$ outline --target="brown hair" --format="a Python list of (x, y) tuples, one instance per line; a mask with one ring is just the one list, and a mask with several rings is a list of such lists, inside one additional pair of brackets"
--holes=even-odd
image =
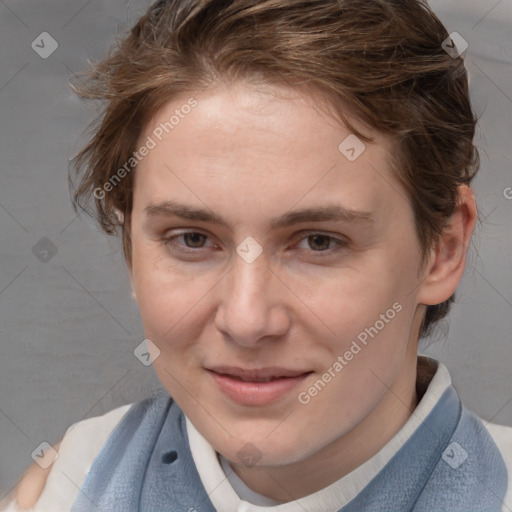
[[(87, 204), (94, 195), (96, 210), (94, 214), (105, 233), (113, 234), (121, 226), (126, 260), (131, 263), (130, 217), (132, 205), (133, 173), (126, 172), (106, 193), (98, 193), (132, 157), (140, 134), (153, 115), (166, 103), (177, 96), (206, 88), (218, 80), (249, 80), (257, 78), (297, 88), (306, 87), (316, 91), (336, 109), (339, 117), (353, 133), (366, 142), (373, 140), (355, 129), (344, 115), (343, 105), (348, 106), (361, 122), (378, 131), (391, 135), (396, 145), (393, 167), (406, 190), (414, 213), (419, 244), (425, 261), (458, 201), (458, 185), (470, 183), (479, 168), (478, 152), (473, 144), (476, 123), (470, 103), (466, 71), (462, 58), (452, 58), (441, 48), (449, 33), (423, 0), (164, 0), (153, 5), (124, 38), (118, 41), (102, 62), (95, 64), (85, 75), (86, 81), (72, 87), (83, 98), (104, 100), (104, 110), (93, 127), (89, 142), (73, 161), (79, 182), (74, 193), (74, 205), (92, 213)], [(428, 307), (421, 330), (421, 336), (428, 335), (433, 325), (447, 314), (455, 295), (443, 303)]]

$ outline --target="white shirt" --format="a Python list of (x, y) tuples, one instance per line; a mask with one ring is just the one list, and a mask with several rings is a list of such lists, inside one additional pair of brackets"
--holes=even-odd
[[(353, 471), (322, 490), (297, 500), (300, 506), (295, 501), (279, 505), (271, 499), (254, 492), (232, 471), (227, 460), (218, 456), (214, 449), (186, 417), (187, 431), (191, 453), (202, 482), (216, 510), (223, 512), (295, 512), (300, 509), (309, 512), (337, 512), (360, 493), (413, 434), (436, 404), (442, 394), (451, 383), (451, 379), (445, 366), (439, 362), (438, 369), (421, 401), (411, 416), (400, 430), (379, 452)], [(79, 492), (80, 488), (96, 457), (112, 431), (132, 405), (127, 405), (114, 410), (103, 416), (84, 420), (69, 428), (61, 443), (58, 458), (54, 463), (43, 491), (36, 505), (30, 512), (69, 512)], [(502, 512), (512, 512), (512, 428), (493, 424), (485, 424), (500, 451), (508, 470), (509, 480)], [(1, 509), (5, 512), (18, 512), (14, 502)]]

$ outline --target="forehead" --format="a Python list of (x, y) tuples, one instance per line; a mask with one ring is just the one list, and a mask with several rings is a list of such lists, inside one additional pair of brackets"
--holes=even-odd
[(342, 203), (345, 208), (365, 210), (374, 209), (377, 203), (392, 205), (401, 191), (390, 165), (390, 156), (393, 148), (392, 141), (379, 133), (372, 132), (373, 143), (363, 145), (347, 128), (326, 111), (316, 97), (286, 88), (261, 89), (240, 83), (197, 94), (184, 95), (169, 102), (148, 123), (139, 140), (139, 146), (152, 139), (154, 147), (140, 163), (135, 174), (135, 202), (163, 201), (177, 195), (196, 203), (215, 204), (221, 198), (247, 211), (263, 205), (280, 205), (289, 209), (300, 202), (302, 207), (313, 206), (319, 200)]

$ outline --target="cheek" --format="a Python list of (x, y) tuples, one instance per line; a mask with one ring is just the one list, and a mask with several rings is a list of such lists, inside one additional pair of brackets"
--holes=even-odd
[(317, 282), (314, 288), (310, 288), (305, 300), (310, 306), (311, 312), (317, 312), (318, 320), (322, 320), (326, 331), (330, 331), (334, 337), (345, 339), (355, 336), (361, 330), (377, 321), (380, 315), (388, 310), (399, 297), (396, 283), (390, 273), (382, 265), (373, 267), (369, 263), (353, 269), (342, 269)]
[(148, 269), (146, 274), (140, 274), (137, 298), (139, 305), (145, 336), (157, 346), (160, 352), (153, 364), (154, 370), (162, 384), (178, 403), (184, 405), (191, 396), (202, 396), (201, 381), (198, 372), (198, 366), (201, 359), (201, 347), (199, 343), (204, 326), (204, 320), (208, 315), (208, 304), (206, 300), (200, 301), (206, 293), (200, 283), (173, 277), (164, 272), (154, 272)]
[(199, 305), (205, 294), (203, 285), (189, 281), (185, 284), (178, 279), (165, 279), (164, 275), (162, 279), (154, 279), (145, 279), (143, 285), (138, 288), (137, 297), (143, 324), (146, 334), (149, 338), (154, 340), (164, 347), (174, 347), (188, 344), (189, 339), (194, 337), (201, 324), (200, 319), (204, 312), (204, 306)]
[[(363, 265), (349, 270), (345, 269), (339, 271), (338, 276), (318, 282), (316, 287), (308, 293), (307, 300), (310, 309), (301, 320), (310, 332), (312, 339), (320, 340), (326, 352), (324, 362), (329, 369), (337, 360), (338, 356), (342, 357), (343, 374), (352, 382), (361, 381), (361, 390), (369, 383), (365, 379), (376, 379), (368, 374), (368, 368), (374, 368), (377, 373), (386, 374), (402, 361), (410, 338), (410, 332), (415, 310), (414, 294), (409, 293), (414, 287), (415, 266), (406, 263), (402, 264), (391, 250), (388, 255), (376, 254)], [(335, 379), (340, 384), (342, 379)]]
[(187, 338), (193, 336), (197, 322), (190, 322), (192, 316), (197, 317), (197, 307), (208, 291), (208, 279), (189, 273), (185, 275), (173, 268), (163, 254), (162, 248), (155, 246), (142, 246), (137, 244), (135, 238), (133, 249), (132, 281), (146, 335), (150, 339), (159, 345), (160, 350), (164, 350), (168, 347), (186, 343)]

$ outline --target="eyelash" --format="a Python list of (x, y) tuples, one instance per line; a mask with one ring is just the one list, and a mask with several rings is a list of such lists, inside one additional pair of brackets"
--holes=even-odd
[(179, 245), (179, 250), (183, 252), (192, 253), (196, 253), (200, 250), (205, 248), (203, 247), (195, 248), (191, 248), (181, 244), (176, 244), (175, 241), (178, 238), (184, 237), (188, 235), (200, 235), (204, 237), (208, 240), (208, 236), (205, 234), (198, 231), (186, 231), (181, 233), (172, 235), (173, 236), (166, 237), (162, 239), (162, 242), (166, 247)]
[[(298, 242), (294, 243), (294, 246), (296, 246), (312, 237), (323, 237), (329, 240), (329, 245), (332, 243), (336, 244), (336, 247), (325, 250), (316, 251), (312, 249), (307, 250), (319, 258), (331, 255), (335, 252), (344, 248), (348, 245), (347, 241), (329, 234), (321, 232), (312, 231), (301, 237)], [(179, 252), (191, 255), (193, 254), (197, 255), (200, 250), (207, 248), (207, 247), (190, 248), (183, 244), (177, 244), (174, 240), (190, 235), (200, 235), (205, 237), (205, 243), (209, 240), (209, 236), (199, 231), (185, 231), (183, 232), (169, 236), (162, 239), (162, 244), (170, 250), (177, 247)]]
[(335, 244), (335, 247), (330, 248), (326, 250), (322, 250), (306, 249), (310, 252), (315, 254), (315, 257), (319, 257), (331, 255), (335, 252), (347, 246), (347, 241), (333, 236), (329, 234), (320, 232), (311, 232), (306, 235), (302, 237), (296, 245), (298, 245), (305, 240), (307, 244), (309, 239), (315, 237), (320, 237), (324, 238), (328, 240), (328, 245)]

